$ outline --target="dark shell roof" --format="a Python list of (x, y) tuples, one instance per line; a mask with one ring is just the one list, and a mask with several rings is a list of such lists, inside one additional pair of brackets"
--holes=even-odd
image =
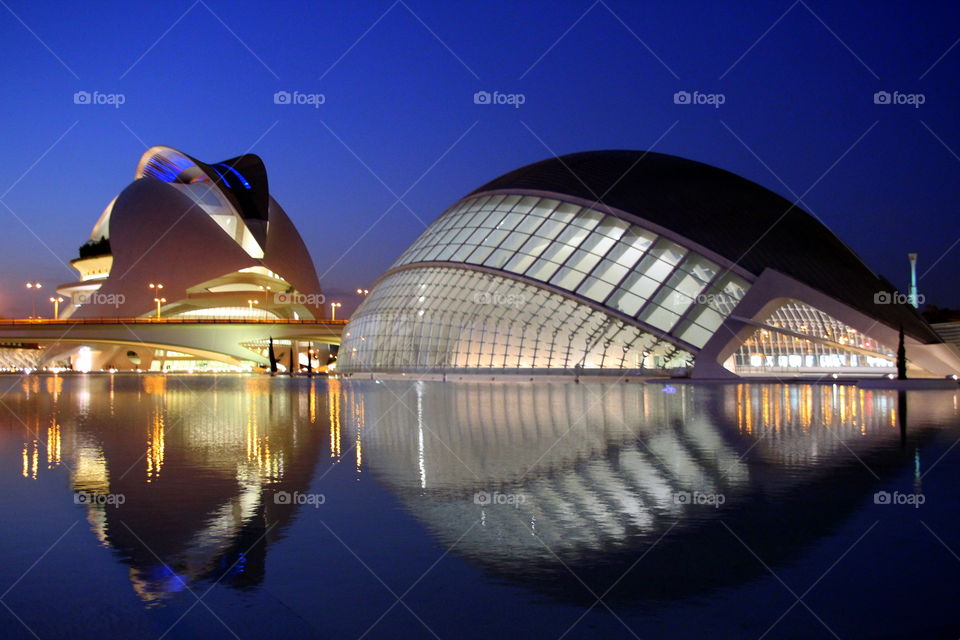
[(911, 306), (900, 304), (874, 304), (875, 293), (895, 290), (889, 282), (874, 273), (822, 223), (776, 193), (732, 173), (698, 162), (660, 153), (626, 150), (578, 152), (537, 162), (500, 176), (477, 189), (471, 195), (494, 190), (535, 190), (565, 194), (602, 203), (665, 227), (710, 249), (758, 276), (767, 267), (780, 271), (875, 318), (895, 329), (902, 324), (906, 333), (927, 344), (941, 340)]

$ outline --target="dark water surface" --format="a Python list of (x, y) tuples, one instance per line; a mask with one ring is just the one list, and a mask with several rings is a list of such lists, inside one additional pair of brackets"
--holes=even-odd
[(0, 376), (0, 638), (434, 638), (957, 638), (960, 634), (960, 449), (956, 392), (863, 391), (851, 386), (471, 383), (342, 381), (230, 376)]

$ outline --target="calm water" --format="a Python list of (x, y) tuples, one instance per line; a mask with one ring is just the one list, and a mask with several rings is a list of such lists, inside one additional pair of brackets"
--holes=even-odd
[(297, 638), (948, 638), (960, 636), (955, 600), (960, 590), (960, 456), (957, 393), (864, 391), (844, 386), (767, 385), (600, 385), (335, 381), (254, 376), (0, 376), (0, 550), (0, 637), (5, 638)]

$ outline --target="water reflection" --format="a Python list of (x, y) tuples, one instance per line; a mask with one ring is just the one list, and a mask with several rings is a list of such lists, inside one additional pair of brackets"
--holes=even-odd
[[(179, 379), (154, 376), (119, 376), (23, 377), (19, 394), (9, 394), (5, 400), (10, 411), (3, 419), (4, 427), (22, 432), (22, 476), (44, 482), (44, 474), (65, 474), (94, 535), (128, 564), (132, 587), (145, 603), (157, 603), (196, 580), (222, 579), (222, 583), (242, 588), (258, 584), (263, 577), (266, 548), (278, 537), (292, 516), (296, 505), (274, 503), (274, 492), (304, 490), (321, 455), (325, 426), (316, 419), (326, 410), (327, 388), (315, 381), (279, 381), (253, 377)], [(108, 497), (123, 496), (120, 506), (109, 502)]]
[[(773, 565), (790, 561), (845, 521), (887, 477), (908, 467), (919, 481), (926, 464), (920, 449), (939, 427), (955, 420), (958, 394), (944, 391), (902, 395), (841, 385), (777, 385), (535, 384), (343, 381), (231, 376), (24, 376), (5, 398), (0, 427), (0, 448), (19, 481), (66, 484), (75, 496), (124, 496), (122, 506), (85, 498), (68, 507), (82, 511), (92, 533), (128, 567), (130, 585), (146, 605), (155, 606), (193, 582), (207, 580), (244, 590), (263, 583), (268, 548), (289, 528), (301, 505), (277, 502), (276, 495), (308, 492), (314, 479), (334, 468), (352, 483), (332, 489), (337, 500), (349, 503), (354, 480), (372, 479), (387, 489), (447, 549), (502, 580), (531, 586), (561, 599), (593, 601), (568, 569), (599, 593), (616, 584), (606, 599), (673, 598), (745, 582), (765, 572), (758, 562), (745, 562), (742, 546), (717, 521), (749, 536), (758, 555)], [(363, 533), (370, 523), (353, 514), (340, 530)]]
[[(911, 450), (901, 449), (897, 393), (837, 385), (734, 385), (726, 386), (473, 384), (357, 382), (346, 385), (344, 407), (362, 402), (366, 425), (345, 408), (343, 430), (363, 435), (364, 457), (371, 472), (400, 496), (406, 506), (448, 548), (499, 577), (533, 585), (563, 597), (588, 598), (590, 594), (571, 577), (570, 568), (599, 594), (616, 582), (617, 590), (608, 597), (678, 597), (720, 586), (742, 583), (765, 572), (760, 563), (736, 564), (744, 555), (739, 542), (721, 527), (704, 525), (720, 518), (735, 531), (764, 532), (754, 550), (770, 562), (785, 562), (831, 531), (864, 502), (882, 479), (908, 464), (920, 469), (918, 446), (933, 433), (927, 425), (948, 423), (955, 414), (956, 393), (925, 393), (911, 412)], [(642, 569), (624, 574), (647, 551)]]

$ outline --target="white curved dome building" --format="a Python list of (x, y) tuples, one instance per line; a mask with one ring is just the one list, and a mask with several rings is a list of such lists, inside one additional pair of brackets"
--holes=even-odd
[(727, 171), (678, 157), (641, 151), (595, 151), (548, 159), (503, 175), (465, 196), (440, 215), (378, 281), (345, 330), (338, 369), (342, 372), (450, 373), (457, 372), (684, 371), (697, 378), (759, 375), (820, 376), (825, 374), (882, 375), (894, 372), (899, 329), (903, 327), (911, 376), (942, 376), (960, 372), (959, 351), (943, 342), (910, 305), (898, 304), (894, 287), (872, 271), (823, 224), (775, 193)]
[[(154, 312), (157, 290), (149, 284), (163, 284), (162, 317), (201, 317), (222, 318), (264, 317), (313, 319), (323, 317), (323, 305), (302, 302), (319, 300), (320, 287), (310, 254), (286, 213), (269, 193), (266, 169), (260, 158), (250, 154), (209, 165), (172, 148), (159, 146), (149, 149), (139, 161), (134, 180), (105, 209), (72, 265), (78, 271), (80, 280), (59, 287), (57, 292), (70, 298), (63, 317), (138, 317)], [(255, 296), (257, 304), (251, 309), (250, 298)]]
[[(265, 165), (257, 155), (247, 154), (218, 163), (207, 164), (170, 147), (151, 147), (139, 160), (133, 182), (108, 204), (72, 264), (79, 278), (56, 289), (65, 298), (61, 318), (92, 320), (152, 317), (187, 321), (320, 320), (324, 318), (323, 297), (312, 259), (292, 221), (270, 193)], [(175, 340), (168, 349), (150, 348), (149, 327), (128, 327), (129, 334), (78, 346), (69, 340), (79, 332), (67, 332), (62, 344), (55, 344), (42, 355), (45, 363), (70, 361), (75, 368), (78, 354), (85, 348), (86, 366), (95, 368), (152, 368), (156, 370), (201, 367), (242, 369), (264, 363), (267, 335), (243, 338), (243, 328), (234, 328), (178, 346)], [(289, 339), (277, 343), (279, 355), (299, 350)], [(209, 344), (209, 350), (196, 347), (198, 343)]]

